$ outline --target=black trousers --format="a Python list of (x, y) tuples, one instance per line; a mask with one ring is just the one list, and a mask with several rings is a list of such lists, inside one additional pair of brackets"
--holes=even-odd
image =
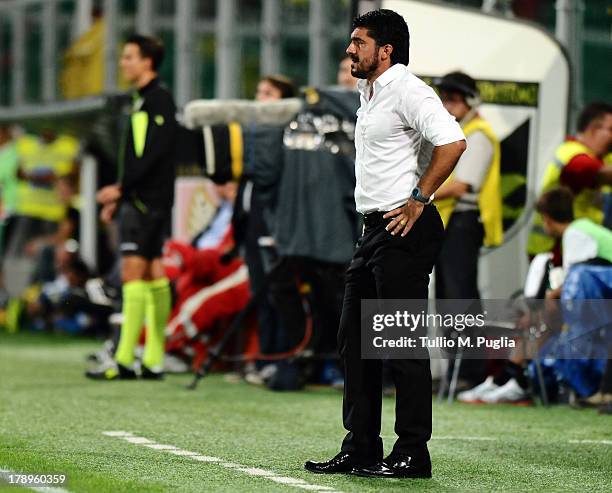
[[(257, 197), (253, 197), (253, 203), (258, 204), (249, 213), (242, 216), (242, 240), (244, 244), (244, 257), (249, 273), (251, 294), (257, 293), (262, 289), (266, 290), (257, 308), (258, 336), (260, 349), (263, 354), (274, 354), (286, 351), (289, 347), (286, 343), (279, 316), (273, 305), (269, 288), (262, 288), (268, 273), (264, 262), (262, 248), (259, 244), (259, 238), (263, 236), (269, 236), (269, 231), (264, 221), (260, 206), (257, 201)], [(262, 366), (266, 363), (262, 361), (257, 364)]]
[(449, 219), (442, 248), (436, 267), (436, 297), (440, 299), (480, 299), (480, 294), (478, 288), (478, 262), (480, 250), (483, 243), (484, 233), (483, 226), (479, 219), (480, 215), (478, 211), (466, 211), (462, 212), (454, 212)]
[[(444, 233), (443, 225), (435, 206), (429, 204), (406, 237), (392, 236), (385, 228), (389, 221), (380, 219), (378, 224), (368, 224), (367, 217), (365, 233), (359, 241), (351, 263), (346, 273), (345, 290), (338, 340), (340, 353), (345, 366), (345, 379), (343, 409), (343, 423), (348, 432), (342, 444), (342, 451), (349, 452), (363, 460), (381, 460), (383, 453), (382, 441), (380, 437), (382, 397), (382, 360), (361, 359), (361, 299), (427, 299), (429, 278), (441, 246)], [(392, 451), (404, 454), (420, 454), (426, 450), (426, 444), (431, 436), (432, 419), (431, 414), (431, 375), (429, 359), (389, 359), (389, 364), (396, 389), (396, 411), (395, 432), (399, 437)]]
[[(478, 287), (478, 264), (480, 249), (483, 243), (484, 229), (480, 219), (479, 211), (453, 212), (448, 223), (442, 248), (436, 266), (436, 299), (465, 299), (476, 300), (471, 309), (476, 313), (480, 312), (480, 293)], [(471, 386), (481, 383), (487, 376), (486, 356), (483, 348), (469, 348), (464, 351), (464, 355), (470, 355), (461, 362), (459, 376)], [(448, 369), (450, 376), (454, 368), (454, 361), (452, 359)]]

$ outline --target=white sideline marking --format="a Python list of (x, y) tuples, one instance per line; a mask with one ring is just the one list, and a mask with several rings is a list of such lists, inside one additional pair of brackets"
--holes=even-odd
[[(220, 466), (247, 474), (251, 476), (264, 478), (280, 484), (307, 490), (329, 493), (342, 493), (330, 487), (321, 485), (311, 484), (302, 479), (281, 476), (274, 472), (263, 469), (250, 467), (239, 464), (228, 462), (216, 457), (201, 455), (198, 453), (180, 449), (171, 445), (158, 444), (144, 437), (139, 437), (134, 435), (130, 432), (120, 431), (105, 431), (101, 434), (111, 437), (122, 439), (135, 445), (141, 445), (153, 449), (179, 456), (183, 456), (197, 461), (213, 463)], [(67, 493), (65, 489), (60, 493)]]
[(270, 471), (262, 470), (264, 469), (245, 467), (238, 467), (237, 470), (255, 476), (263, 476), (267, 477), (276, 476), (276, 474)]
[(222, 460), (220, 465), (221, 465), (227, 468), (235, 469), (239, 469), (245, 467), (243, 465), (227, 462), (223, 461)]
[(9, 483), (9, 476), (17, 474), (27, 474), (25, 473), (17, 473), (13, 471), (6, 469), (0, 469), (0, 478), (7, 482), (11, 486), (27, 488), (36, 491), (43, 493), (69, 493), (69, 491), (63, 488), (55, 486), (42, 487), (20, 485), (14, 484)]
[(569, 443), (576, 444), (597, 444), (608, 445), (612, 445), (612, 440), (569, 440), (568, 444)]
[(172, 445), (159, 444), (155, 443), (148, 443), (146, 444), (142, 444), (152, 449), (159, 450), (175, 450), (178, 448)]
[(218, 458), (210, 456), (197, 455), (191, 457), (192, 459), (197, 460), (203, 462), (222, 462), (222, 460)]
[(146, 438), (140, 437), (128, 436), (124, 436), (126, 437), (120, 437), (122, 438), (130, 443), (137, 444), (151, 444), (152, 442)]
[(185, 450), (177, 449), (173, 449), (175, 450), (168, 450), (166, 451), (170, 453), (179, 456), (196, 456), (201, 455), (198, 453)]
[(106, 436), (115, 437), (124, 437), (133, 436), (132, 433), (123, 431), (105, 431), (101, 433)]

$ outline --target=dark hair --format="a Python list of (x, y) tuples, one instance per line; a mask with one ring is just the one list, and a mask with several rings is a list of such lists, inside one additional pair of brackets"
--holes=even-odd
[(435, 79), (434, 83), (439, 89), (453, 93), (457, 92), (459, 94), (473, 98), (479, 97), (479, 92), (475, 80), (465, 73), (458, 71), (447, 74), (441, 78)]
[(291, 79), (285, 76), (278, 74), (274, 75), (269, 75), (261, 79), (261, 81), (267, 81), (273, 86), (281, 92), (281, 98), (288, 98), (295, 97), (297, 92), (296, 87)]
[(126, 44), (134, 44), (138, 46), (142, 58), (149, 58), (152, 63), (152, 70), (157, 71), (164, 58), (164, 47), (160, 40), (154, 37), (137, 34), (133, 34), (126, 39)]
[(555, 221), (561, 223), (569, 223), (574, 220), (573, 203), (573, 196), (571, 191), (565, 187), (558, 187), (550, 190), (544, 193), (539, 199), (536, 205), (536, 210), (541, 214), (546, 215)]
[(69, 260), (67, 267), (67, 271), (71, 272), (81, 280), (86, 281), (91, 275), (90, 269), (87, 265), (80, 257), (74, 257)]
[(368, 35), (374, 39), (378, 47), (388, 44), (393, 45), (393, 50), (391, 54), (391, 64), (401, 63), (408, 66), (409, 60), (409, 53), (410, 37), (408, 27), (403, 17), (394, 11), (387, 9), (380, 9), (368, 12), (355, 18), (352, 24), (352, 29), (361, 28), (367, 29)]
[(604, 102), (593, 102), (584, 107), (578, 118), (577, 127), (577, 132), (583, 132), (595, 121), (603, 117), (607, 114), (612, 114), (612, 105)]

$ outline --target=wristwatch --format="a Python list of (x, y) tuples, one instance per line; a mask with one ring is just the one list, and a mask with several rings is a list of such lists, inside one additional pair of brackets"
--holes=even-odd
[(414, 186), (416, 187), (412, 190), (411, 197), (413, 199), (424, 204), (428, 204), (432, 202), (432, 197), (427, 197), (422, 194), (419, 186)]

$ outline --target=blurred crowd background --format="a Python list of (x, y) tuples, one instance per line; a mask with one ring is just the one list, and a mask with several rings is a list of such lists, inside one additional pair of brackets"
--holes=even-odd
[[(0, 105), (8, 106), (25, 103), (35, 103), (100, 94), (123, 87), (115, 65), (121, 40), (134, 30), (161, 38), (167, 49), (167, 59), (160, 74), (176, 96), (179, 106), (194, 98), (232, 97), (252, 98), (261, 74), (283, 73), (299, 85), (319, 86), (334, 83), (337, 60), (344, 53), (347, 33), (357, 4), (348, 0), (215, 0), (197, 1), (151, 0), (145, 3), (134, 0), (1, 0), (0, 5)], [(582, 81), (580, 98), (581, 102), (606, 99), (611, 83), (609, 71), (602, 70), (601, 61), (611, 57), (610, 35), (611, 7), (607, 0), (569, 1), (539, 0), (444, 0), (441, 4), (478, 9), (532, 22), (553, 34), (558, 26), (556, 20), (560, 9), (579, 16), (575, 44), (576, 82)]]
[[(375, 3), (343, 0), (0, 0), (0, 159), (2, 284), (0, 321), (8, 332), (27, 330), (85, 335), (105, 340), (103, 348), (89, 359), (102, 364), (112, 359), (121, 323), (121, 286), (116, 226), (98, 224), (94, 190), (115, 181), (119, 126), (117, 115), (124, 111), (127, 87), (116, 65), (124, 38), (135, 31), (162, 39), (167, 53), (159, 74), (173, 94), (180, 109), (193, 99), (301, 100), (302, 110), (287, 128), (281, 127), (268, 138), (281, 136), (279, 148), (267, 148), (266, 159), (248, 153), (267, 141), (246, 148), (237, 174), (231, 125), (217, 125), (211, 135), (216, 168), (211, 172), (210, 148), (201, 151), (201, 129), (183, 132), (184, 144), (178, 152), (174, 236), (166, 245), (164, 260), (174, 291), (174, 306), (166, 333), (166, 372), (191, 371), (205, 362), (237, 316), (259, 292), (256, 310), (245, 317), (242, 331), (225, 346), (218, 368), (234, 372), (228, 376), (279, 390), (300, 389), (308, 382), (343, 387), (343, 374), (336, 357), (335, 334), (341, 306), (343, 273), (361, 225), (352, 205), (352, 174), (351, 135), (358, 98), (344, 55), (352, 16)], [(567, 130), (582, 144), (597, 132), (599, 147), (563, 155), (561, 168), (579, 155), (570, 172), (530, 186), (540, 194), (566, 185), (576, 197), (585, 191), (597, 191), (596, 214), (564, 215), (557, 210), (569, 199), (563, 190), (537, 205), (545, 220), (535, 224), (536, 232), (557, 236), (549, 246), (524, 253), (525, 257), (545, 252), (535, 292), (532, 281), (530, 298), (562, 298), (563, 281), (551, 282), (548, 275), (556, 268), (595, 260), (599, 290), (589, 292), (589, 299), (606, 299), (612, 292), (610, 261), (609, 167), (612, 138), (610, 107), (603, 103), (584, 117), (591, 101), (611, 101), (612, 74), (606, 61), (612, 58), (612, 4), (604, 0), (458, 0), (443, 3), (533, 23), (553, 34), (566, 33), (562, 41), (572, 61), (572, 89)], [(612, 400), (609, 354), (596, 351), (582, 363), (542, 364), (555, 359), (549, 332), (559, 333), (569, 322), (559, 308), (525, 305), (512, 329), (524, 346), (504, 362), (454, 359), (436, 370), (442, 393), (464, 401), (524, 403), (539, 395), (543, 402), (569, 402), (577, 406), (605, 405)], [(601, 242), (601, 250), (563, 266), (562, 238), (565, 226), (584, 216), (609, 232), (589, 235)], [(341, 217), (333, 219), (335, 239), (309, 250), (297, 240), (309, 233), (277, 213), (297, 206), (307, 209), (304, 222), (330, 219), (328, 210), (341, 210)], [(311, 149), (298, 136), (300, 128), (334, 124), (340, 139)], [(447, 101), (454, 93), (468, 105), (473, 94), (447, 86)], [(273, 177), (270, 172), (280, 162), (308, 165), (308, 174), (282, 165)], [(270, 281), (265, 280), (279, 256), (283, 266)], [(321, 199), (321, 186), (328, 186), (336, 201)], [(267, 212), (277, 211), (271, 228)], [(473, 297), (459, 291), (448, 297)]]

